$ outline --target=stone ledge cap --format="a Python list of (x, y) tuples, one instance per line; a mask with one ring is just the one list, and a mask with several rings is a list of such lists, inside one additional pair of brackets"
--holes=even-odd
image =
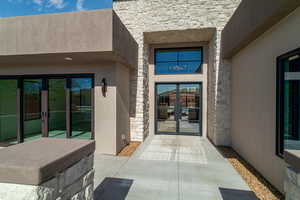
[(95, 151), (95, 140), (68, 139), (48, 138), (41, 138), (36, 140), (11, 146), (0, 150), (0, 183), (8, 183), (32, 185), (39, 185), (57, 175), (57, 173), (61, 172), (70, 167), (85, 157), (91, 154)]
[(284, 153), (284, 159), (287, 164), (292, 168), (299, 173), (300, 171), (300, 150), (285, 150)]

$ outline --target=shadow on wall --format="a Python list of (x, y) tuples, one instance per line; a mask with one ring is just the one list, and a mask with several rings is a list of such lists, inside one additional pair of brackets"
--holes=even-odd
[(125, 200), (130, 189), (133, 183), (133, 180), (129, 179), (114, 178), (108, 177), (102, 181), (102, 183), (95, 189), (94, 194), (94, 199), (97, 200)]
[(138, 70), (136, 69), (130, 69), (130, 100), (130, 117), (133, 118), (136, 116), (136, 105), (137, 91), (138, 85), (137, 87), (138, 81)]

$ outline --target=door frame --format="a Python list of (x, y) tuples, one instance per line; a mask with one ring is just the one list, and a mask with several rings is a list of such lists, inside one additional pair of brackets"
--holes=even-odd
[(94, 140), (95, 138), (95, 101), (94, 97), (95, 97), (94, 91), (95, 81), (95, 73), (81, 73), (79, 74), (40, 74), (18, 75), (0, 75), (0, 80), (17, 80), (17, 98), (16, 102), (17, 102), (16, 108), (17, 122), (16, 127), (17, 125), (17, 143), (24, 143), (24, 128), (23, 105), (23, 94), (24, 92), (23, 87), (24, 79), (42, 79), (42, 84), (41, 111), (41, 115), (44, 115), (46, 112), (45, 122), (44, 126), (42, 123), (42, 137), (48, 137), (48, 118), (47, 114), (49, 114), (49, 110), (48, 79), (66, 79), (66, 120), (67, 138), (71, 138), (71, 93), (70, 89), (71, 83), (71, 78), (92, 78), (91, 97), (91, 105), (92, 109), (91, 114), (91, 139)]
[[(202, 126), (203, 121), (202, 117), (203, 113), (203, 82), (199, 81), (201, 82), (155, 82), (154, 85), (154, 94), (155, 98), (154, 113), (155, 114), (154, 119), (155, 121), (154, 123), (155, 133), (153, 134), (158, 135), (179, 135), (202, 136), (203, 134), (203, 124)], [(199, 103), (200, 107), (199, 118), (199, 134), (195, 133), (180, 132), (179, 129), (180, 128), (178, 116), (179, 110), (178, 111), (180, 101), (179, 100), (180, 96), (179, 85), (181, 85), (182, 84), (195, 84), (199, 85), (200, 93)], [(175, 114), (176, 120), (175, 118), (176, 124), (176, 132), (158, 132), (158, 122), (157, 117), (158, 119), (157, 104), (157, 85), (169, 85), (167, 84), (172, 84), (176, 85), (176, 101)]]

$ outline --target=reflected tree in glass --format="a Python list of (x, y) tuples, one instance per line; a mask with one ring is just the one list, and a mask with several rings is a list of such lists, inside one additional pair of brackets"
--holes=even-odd
[(17, 115), (16, 111), (17, 105), (17, 80), (0, 80), (0, 143), (5, 143), (12, 144), (17, 143)]
[(92, 98), (91, 100), (92, 94), (91, 96), (92, 88), (92, 79), (90, 78), (72, 78), (71, 81), (71, 110), (72, 132), (72, 137), (87, 139), (91, 139), (91, 133), (92, 107)]
[(48, 132), (49, 137), (53, 137), (64, 138), (66, 137), (66, 79), (49, 79), (48, 82), (48, 92), (49, 112), (48, 117), (49, 115), (49, 134)]

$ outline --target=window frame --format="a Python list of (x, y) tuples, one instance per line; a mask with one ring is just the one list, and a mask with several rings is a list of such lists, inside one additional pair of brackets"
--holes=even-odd
[(283, 158), (284, 152), (284, 67), (283, 65), (285, 60), (291, 57), (298, 55), (300, 55), (300, 48), (296, 49), (277, 57), (276, 60), (276, 112), (276, 155), (280, 157), (281, 158)]
[[(154, 75), (198, 75), (203, 74), (204, 55), (203, 46), (197, 46), (193, 47), (180, 47), (162, 48), (155, 48), (154, 51)], [(157, 61), (156, 60), (156, 52), (160, 50), (171, 51), (189, 50), (193, 50), (191, 49), (200, 50), (201, 56), (201, 61), (200, 59), (201, 65), (201, 69), (199, 73), (165, 73), (161, 74), (157, 73), (156, 66)], [(195, 60), (191, 60), (189, 61), (183, 61), (181, 62), (186, 62), (188, 63), (197, 61)], [(163, 62), (159, 62), (162, 63), (168, 63), (168, 61), (165, 61)], [(176, 62), (177, 63), (180, 61), (178, 60)], [(169, 61), (170, 62), (174, 62), (176, 61)]]
[[(92, 106), (91, 115), (91, 140), (95, 140), (95, 84), (96, 78), (94, 73), (77, 73), (73, 74), (43, 74), (9, 75), (0, 75), (0, 80), (16, 80), (18, 85), (17, 92), (17, 103), (16, 108), (18, 118), (16, 123), (17, 129), (17, 139), (18, 143), (24, 143), (24, 126), (23, 103), (23, 90), (24, 92), (23, 81), (25, 79), (43, 79), (42, 90), (48, 90), (47, 81), (51, 79), (66, 79), (66, 90), (69, 90), (66, 95), (70, 96), (71, 82), (70, 84), (72, 78), (91, 78), (91, 108)], [(72, 134), (72, 124), (71, 113), (69, 113), (67, 119), (70, 120), (69, 124), (67, 128), (67, 138), (71, 138)], [(66, 97), (69, 98), (67, 105), (66, 103), (67, 110), (70, 110), (71, 97)], [(0, 147), (9, 145), (7, 143), (0, 142)], [(43, 136), (48, 138), (48, 132)], [(70, 112), (72, 111), (67, 111)]]

